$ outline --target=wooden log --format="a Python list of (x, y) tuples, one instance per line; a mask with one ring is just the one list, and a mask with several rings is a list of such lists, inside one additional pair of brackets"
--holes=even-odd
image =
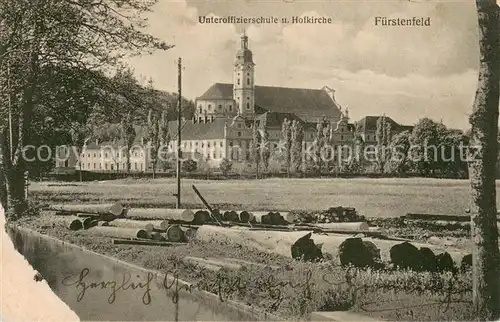
[(175, 243), (164, 241), (147, 240), (141, 239), (113, 239), (113, 244), (135, 245), (152, 246), (178, 246), (179, 244), (180, 243)]
[(82, 220), (83, 229), (88, 229), (92, 227), (97, 226), (99, 221), (91, 217), (88, 217)]
[[(232, 270), (237, 270), (241, 269), (242, 265), (240, 264), (225, 262), (215, 259), (207, 259), (196, 257), (189, 256), (185, 256), (182, 260), (184, 262), (193, 264), (198, 265), (202, 267), (206, 267), (207, 266), (214, 269), (214, 271), (218, 271), (219, 270), (223, 267)], [(218, 269), (215, 268), (218, 267)]]
[(245, 211), (241, 211), (239, 214), (239, 221), (243, 223), (246, 223), (254, 221), (254, 217), (253, 213)]
[[(338, 250), (341, 243), (348, 238), (354, 237), (354, 235), (328, 234), (329, 235), (319, 234), (313, 234), (311, 238), (313, 239), (316, 244), (322, 244), (322, 253), (327, 253), (335, 257), (338, 255)], [(380, 250), (382, 259), (388, 261), (390, 260), (390, 250), (393, 246), (401, 243), (401, 241), (391, 240), (385, 240), (367, 237), (361, 239), (364, 241), (372, 241)], [(424, 247), (428, 247), (436, 253), (443, 253), (444, 251), (448, 251), (454, 260), (459, 262), (463, 256), (467, 251), (465, 250), (453, 249), (449, 247), (444, 247), (423, 243), (410, 242), (418, 248)]]
[[(257, 262), (243, 260), (235, 258), (224, 258), (222, 259), (226, 262), (231, 262), (235, 263), (240, 264), (243, 266), (255, 266), (261, 268), (267, 268), (276, 269), (280, 269), (280, 266), (276, 265), (268, 265), (260, 263), (255, 263)], [(209, 260), (213, 260), (213, 258), (208, 258)]]
[(245, 227), (235, 227), (229, 228), (210, 225), (204, 225), (199, 227), (196, 233), (196, 239), (207, 242), (215, 242), (213, 241), (226, 242), (242, 245), (264, 252), (276, 254), (293, 259), (291, 248), (298, 240), (313, 232), (303, 231), (289, 231), (285, 232), (277, 231), (262, 231), (250, 230)]
[(168, 220), (152, 220), (154, 221), (149, 221), (152, 225), (153, 223), (154, 230), (164, 231), (168, 228), (170, 224)]
[(73, 231), (74, 231), (78, 230), (83, 229), (83, 224), (81, 220), (77, 219), (72, 219), (68, 226), (68, 228)]
[(54, 219), (54, 223), (65, 227), (70, 230), (74, 231), (83, 229), (83, 224), (80, 218), (77, 217), (73, 215), (71, 216), (65, 216), (55, 217)]
[(182, 230), (184, 235), (184, 239), (189, 242), (190, 241), (194, 239), (196, 235), (197, 228), (187, 227), (180, 226), (181, 230)]
[(287, 224), (284, 219), (279, 212), (271, 212), (269, 213), (271, 217), (271, 221), (273, 225), (283, 225)]
[(451, 215), (435, 214), (413, 213), (408, 213), (403, 217), (406, 219), (411, 219), (432, 220), (438, 220), (451, 221), (470, 222), (470, 216)]
[(56, 211), (55, 210), (54, 215), (59, 216), (73, 216), (74, 214), (75, 213), (64, 211)]
[(286, 223), (294, 223), (297, 219), (297, 215), (293, 213), (287, 212), (281, 212), (280, 214), (283, 218)]
[(145, 221), (128, 219), (114, 219), (116, 220), (110, 222), (110, 226), (115, 227), (130, 228), (143, 229), (147, 231), (148, 232), (153, 232), (154, 228), (154, 223), (153, 223), (149, 221)]
[(123, 205), (119, 203), (112, 204), (57, 204), (48, 206), (48, 210), (57, 211), (61, 213), (75, 213), (98, 214), (112, 214), (115, 216), (121, 216), (125, 209)]
[(382, 227), (375, 226), (373, 227), (368, 227), (368, 229), (370, 232), (374, 232), (382, 234), (382, 235), (386, 235), (387, 233), (386, 229)]
[[(411, 224), (417, 224), (422, 226), (435, 227), (441, 227), (450, 229), (465, 228), (467, 229), (470, 228), (470, 222), (458, 221), (433, 220), (413, 219), (406, 219), (405, 222)], [(497, 222), (497, 226), (499, 230), (500, 228), (500, 222)]]
[(187, 209), (180, 209), (158, 208), (131, 208), (126, 210), (125, 216), (126, 218), (135, 219), (143, 219), (164, 220), (182, 222), (188, 223), (193, 221), (195, 217), (194, 211)]
[(352, 230), (369, 230), (369, 225), (365, 222), (340, 222), (336, 223), (319, 223), (314, 225), (325, 229), (342, 229), (354, 231)]
[(147, 232), (150, 234), (149, 238), (156, 241), (160, 241), (164, 240), (164, 239), (161, 233), (159, 232)]
[(264, 224), (268, 224), (269, 225), (273, 224), (272, 217), (272, 212), (253, 212), (254, 218), (256, 223)]
[(239, 217), (237, 213), (236, 212), (231, 210), (232, 211), (225, 211), (223, 214), (222, 219), (225, 221), (235, 222), (239, 221)]
[(187, 258), (183, 258), (182, 261), (185, 265), (191, 265), (203, 268), (203, 269), (208, 271), (217, 272), (221, 270), (222, 268), (222, 266), (217, 265), (209, 263), (203, 262), (204, 261), (195, 260)]
[(108, 214), (104, 213), (100, 214), (80, 213), (78, 213), (77, 216), (83, 218), (91, 218), (95, 220), (102, 221), (111, 221), (117, 219), (118, 217), (113, 214)]
[(209, 211), (203, 209), (199, 209), (194, 212), (194, 220), (191, 222), (194, 224), (201, 225), (209, 221), (210, 219), (210, 215)]
[(181, 242), (185, 240), (185, 237), (184, 232), (179, 225), (170, 225), (167, 229), (165, 233), (161, 234), (165, 240), (172, 242)]
[(146, 230), (142, 229), (129, 228), (115, 227), (108, 227), (99, 226), (88, 229), (88, 232), (96, 236), (112, 237), (119, 238), (137, 238), (148, 239), (150, 236)]

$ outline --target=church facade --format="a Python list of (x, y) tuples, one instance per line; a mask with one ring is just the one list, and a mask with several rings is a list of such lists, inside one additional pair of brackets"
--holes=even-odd
[[(182, 127), (182, 135), (181, 150), (185, 153), (200, 156), (215, 166), (224, 158), (236, 161), (248, 161), (250, 157), (250, 149), (252, 138), (253, 127), (257, 126), (260, 132), (268, 131), (271, 149), (278, 148), (282, 136), (281, 132), (283, 121), (287, 119), (301, 123), (304, 129), (304, 150), (313, 145), (318, 122), (327, 122), (332, 124), (334, 130), (331, 134), (334, 145), (352, 144), (354, 136), (354, 127), (349, 122), (348, 111), (342, 109), (335, 99), (334, 90), (326, 86), (320, 89), (313, 89), (267, 86), (260, 86), (255, 84), (255, 74), (257, 66), (253, 60), (253, 55), (249, 47), (248, 37), (244, 34), (241, 38), (240, 47), (236, 54), (233, 70), (233, 83), (214, 83), (200, 96), (196, 98), (194, 117), (190, 120), (186, 120)], [(172, 122), (170, 126), (173, 138), (177, 132), (177, 122)], [(170, 148), (176, 150), (176, 142), (170, 142)]]

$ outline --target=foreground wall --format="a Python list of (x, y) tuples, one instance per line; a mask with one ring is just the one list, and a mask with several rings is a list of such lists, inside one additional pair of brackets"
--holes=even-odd
[(218, 296), (194, 289), (187, 291), (188, 285), (171, 274), (167, 275), (133, 265), (105, 256), (30, 230), (16, 226), (7, 226), (6, 228), (16, 248), (47, 281), (53, 291), (83, 320), (107, 320), (138, 321), (142, 320), (185, 321), (228, 321), (277, 320), (277, 316), (272, 316), (258, 312), (247, 306), (231, 301), (221, 301)]

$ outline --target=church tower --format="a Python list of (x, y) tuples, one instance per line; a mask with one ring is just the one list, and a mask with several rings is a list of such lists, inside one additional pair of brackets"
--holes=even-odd
[(254, 67), (255, 65), (253, 61), (252, 54), (248, 47), (248, 38), (245, 33), (241, 38), (241, 46), (236, 55), (234, 74), (233, 97), (238, 108), (239, 114), (244, 117), (254, 117), (254, 106), (255, 102), (254, 97)]

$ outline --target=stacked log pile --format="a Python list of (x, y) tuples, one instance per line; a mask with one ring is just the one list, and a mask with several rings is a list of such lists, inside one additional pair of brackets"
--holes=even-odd
[(128, 209), (119, 204), (109, 204), (105, 205), (51, 205), (47, 209), (55, 212), (59, 222), (63, 223), (68, 229), (73, 231), (82, 230), (87, 230), (90, 235), (115, 238), (118, 238), (112, 242), (116, 244), (164, 245), (162, 242), (175, 243), (186, 243), (193, 235), (193, 228), (187, 227), (183, 227), (180, 225), (194, 223), (196, 218), (194, 211), (183, 209), (143, 208)]
[(389, 268), (388, 267), (411, 269), (415, 271), (454, 271), (466, 262), (468, 254), (462, 250), (438, 247), (440, 246), (417, 243), (411, 243), (392, 240), (384, 240), (373, 238), (364, 238), (342, 234), (322, 234), (309, 231), (273, 231), (265, 230), (259, 231), (251, 230), (245, 227), (232, 228), (209, 225), (203, 225), (196, 232), (195, 238), (201, 241), (240, 244), (264, 252), (304, 261), (318, 261), (327, 258), (338, 261), (343, 265), (351, 265), (358, 267)]
[(303, 223), (330, 223), (353, 222), (364, 222), (366, 217), (359, 215), (356, 209), (352, 207), (336, 206), (338, 207), (331, 207), (324, 211), (319, 213), (300, 213), (297, 218), (298, 222)]
[[(229, 210), (203, 209), (126, 208), (119, 204), (108, 205), (56, 205), (48, 207), (70, 231), (86, 230), (88, 234), (113, 238), (113, 244), (153, 245), (168, 246), (177, 245), (194, 240), (209, 242), (231, 243), (243, 245), (263, 252), (272, 253), (302, 261), (318, 261), (327, 258), (339, 261), (343, 265), (353, 265), (357, 267), (371, 267), (376, 268), (387, 267), (387, 263), (394, 267), (407, 268), (418, 271), (452, 271), (470, 266), (470, 255), (456, 249), (444, 249), (436, 245), (402, 242), (397, 240), (383, 239), (383, 231), (378, 231), (361, 220), (353, 208), (335, 207), (325, 212), (329, 217), (318, 217), (311, 223), (305, 223), (294, 214), (286, 212), (263, 211), (255, 212)], [(190, 258), (189, 261), (217, 270), (223, 266), (210, 261)], [(410, 220), (424, 220), (418, 217)]]

